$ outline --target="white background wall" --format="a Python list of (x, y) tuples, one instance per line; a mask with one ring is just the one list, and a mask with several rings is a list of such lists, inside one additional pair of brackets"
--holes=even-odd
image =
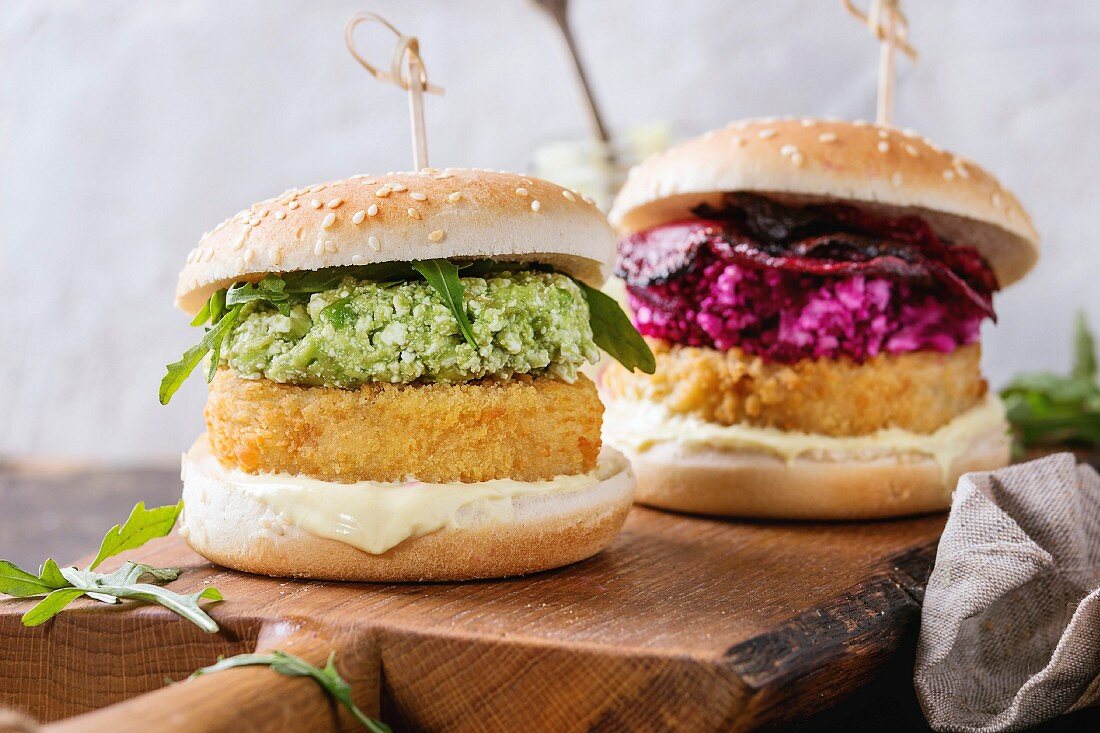
[[(163, 368), (197, 338), (171, 303), (176, 274), (201, 232), (249, 203), (297, 184), (409, 166), (405, 103), (400, 92), (369, 80), (341, 46), (344, 20), (354, 11), (373, 8), (421, 38), (432, 79), (448, 88), (445, 97), (428, 99), (428, 124), (433, 164), (523, 169), (533, 143), (581, 129), (582, 117), (562, 50), (547, 21), (525, 0), (347, 2), (186, 0), (167, 2), (4, 0), (0, 5), (0, 280), (8, 287), (0, 348), (0, 456), (65, 455), (127, 460), (163, 457), (184, 449), (200, 430), (205, 385), (193, 379), (167, 408), (155, 399)], [(923, 55), (917, 67), (903, 63), (896, 120), (984, 164), (1018, 192), (1045, 237), (1043, 259), (1030, 278), (997, 298), (1001, 325), (986, 332), (986, 368), (996, 384), (1021, 369), (1067, 366), (1071, 313), (1084, 306), (1100, 327), (1100, 204), (1100, 5), (1090, 0), (910, 0), (911, 36)], [(574, 23), (596, 87), (614, 126), (667, 118), (694, 132), (743, 116), (792, 114), (861, 117), (873, 115), (875, 45), (835, 2), (823, 0), (675, 0), (574, 0)]]

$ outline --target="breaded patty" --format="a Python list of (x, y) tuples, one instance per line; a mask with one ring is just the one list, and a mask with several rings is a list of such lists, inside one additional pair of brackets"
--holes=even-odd
[(610, 364), (602, 374), (601, 387), (609, 397), (661, 402), (674, 414), (689, 414), (724, 426), (739, 423), (836, 436), (862, 435), (892, 426), (920, 433), (932, 432), (980, 402), (988, 387), (980, 372), (980, 346), (965, 346), (951, 353), (925, 351), (894, 355), (881, 354), (859, 365), (848, 359), (807, 359), (791, 364), (768, 363), (735, 349), (727, 352), (704, 348), (674, 346), (659, 340), (647, 339), (657, 357), (656, 374), (629, 373), (617, 363)]
[(222, 368), (211, 384), (205, 415), (212, 451), (224, 465), (250, 472), (287, 472), (340, 483), (367, 480), (394, 482), (414, 477), (424, 482), (473, 482), (506, 477), (530, 482), (594, 469), (600, 448), (603, 407), (593, 383), (582, 375), (572, 384), (547, 377), (516, 376), (510, 379), (490, 379), (454, 385), (442, 384), (409, 385), (374, 383), (354, 389), (284, 385), (262, 379), (245, 380)]

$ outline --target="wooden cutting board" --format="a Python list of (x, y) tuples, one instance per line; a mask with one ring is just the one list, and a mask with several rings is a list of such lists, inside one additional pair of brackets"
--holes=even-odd
[[(21, 710), (41, 721), (57, 721), (46, 730), (178, 731), (357, 730), (350, 718), (334, 709), (313, 683), (258, 668), (239, 669), (167, 686), (221, 656), (276, 647), (321, 662), (335, 649), (341, 673), (354, 685), (359, 706), (401, 730), (742, 730), (804, 717), (846, 698), (900, 653), (910, 654), (923, 590), (944, 516), (859, 524), (829, 524), (720, 521), (635, 508), (615, 545), (596, 557), (567, 568), (518, 579), (444, 584), (350, 584), (285, 580), (246, 575), (211, 566), (175, 537), (157, 541), (132, 554), (152, 564), (185, 568), (171, 587), (187, 593), (213, 583), (228, 600), (211, 608), (223, 631), (209, 636), (158, 607), (79, 602), (44, 627), (25, 629), (18, 619), (31, 603), (0, 600), (0, 705)], [(79, 475), (48, 478), (71, 493), (81, 491)], [(169, 490), (179, 479), (162, 472), (153, 482)]]

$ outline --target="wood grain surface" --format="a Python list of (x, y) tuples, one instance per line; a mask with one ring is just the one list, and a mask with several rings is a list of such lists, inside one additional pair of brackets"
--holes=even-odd
[[(157, 606), (111, 606), (82, 600), (44, 627), (25, 629), (18, 620), (30, 602), (0, 600), (0, 705), (24, 711), (58, 731), (99, 730), (245, 731), (358, 729), (308, 680), (285, 678), (263, 668), (241, 669), (171, 685), (222, 655), (279, 647), (319, 662), (336, 649), (340, 671), (354, 686), (359, 705), (400, 730), (743, 730), (797, 721), (800, 728), (873, 730), (852, 720), (884, 722), (875, 716), (885, 708), (895, 729), (921, 729), (909, 682), (919, 605), (944, 516), (859, 524), (728, 522), (636, 508), (615, 544), (601, 555), (570, 567), (522, 578), (469, 583), (411, 584), (350, 584), (286, 580), (246, 575), (211, 566), (175, 537), (158, 540), (133, 554), (152, 564), (185, 568), (172, 587), (186, 593), (214, 583), (228, 600), (211, 608), (223, 630), (209, 636)], [(140, 497), (157, 504), (173, 500), (179, 484), (174, 471), (23, 471), (5, 473), (0, 509), (21, 501), (33, 518), (32, 494), (47, 502), (108, 486), (126, 497), (118, 511), (98, 521), (87, 548)], [(7, 555), (11, 513), (0, 511), (0, 554)], [(35, 547), (35, 563), (50, 551)]]

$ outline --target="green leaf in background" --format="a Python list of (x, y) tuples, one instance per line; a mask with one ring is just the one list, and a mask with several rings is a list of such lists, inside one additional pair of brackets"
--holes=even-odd
[(1088, 327), (1084, 312), (1078, 312), (1075, 322), (1075, 346), (1074, 361), (1071, 376), (1084, 381), (1095, 383), (1097, 376), (1097, 361), (1095, 341)]
[(588, 301), (594, 343), (632, 372), (636, 368), (647, 374), (654, 374), (656, 367), (655, 358), (649, 346), (635, 328), (616, 300), (599, 290), (577, 281), (585, 294)]
[(361, 725), (373, 733), (391, 733), (391, 728), (381, 721), (371, 718), (362, 712), (354, 703), (351, 696), (351, 686), (339, 675), (334, 663), (335, 651), (330, 655), (325, 668), (319, 668), (298, 657), (281, 651), (276, 650), (267, 654), (243, 654), (220, 659), (217, 663), (197, 670), (191, 677), (196, 677), (229, 669), (250, 666), (267, 666), (277, 673), (293, 677), (310, 677), (318, 683), (324, 691), (347, 709)]
[(414, 261), (410, 266), (420, 273), (440, 296), (457, 321), (461, 332), (467, 343), (476, 350), (478, 346), (473, 334), (472, 325), (467, 316), (463, 299), (465, 290), (459, 278), (457, 265), (445, 259)]
[(1068, 376), (1045, 372), (1019, 375), (1000, 392), (1006, 407), (1006, 413), (1018, 440), (1025, 447), (1045, 445), (1077, 444), (1087, 446), (1100, 445), (1100, 386), (1097, 382), (1097, 362), (1094, 339), (1089, 330), (1083, 313), (1079, 313), (1076, 320), (1073, 369)]
[(136, 549), (152, 539), (166, 536), (172, 530), (183, 508), (182, 499), (178, 504), (146, 509), (143, 502), (138, 502), (124, 524), (116, 525), (109, 530), (101, 543), (98, 554), (88, 569), (93, 570), (106, 559), (127, 550)]

